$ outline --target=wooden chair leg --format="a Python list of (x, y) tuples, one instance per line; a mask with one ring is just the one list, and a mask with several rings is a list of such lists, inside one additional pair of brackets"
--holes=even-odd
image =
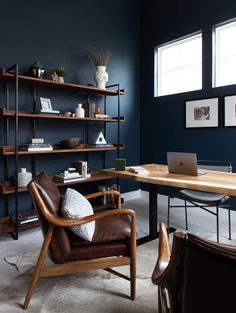
[(28, 291), (26, 295), (24, 303), (22, 306), (23, 309), (27, 309), (32, 296), (34, 290), (40, 275), (40, 272), (44, 264), (45, 259), (47, 254), (48, 248), (52, 237), (53, 231), (54, 226), (51, 224), (48, 231), (43, 243), (38, 259), (33, 275), (31, 281)]

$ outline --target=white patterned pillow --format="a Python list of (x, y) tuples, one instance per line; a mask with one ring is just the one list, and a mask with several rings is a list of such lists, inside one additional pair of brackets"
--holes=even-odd
[[(69, 188), (67, 188), (63, 198), (61, 212), (62, 216), (74, 219), (77, 218), (81, 218), (89, 215), (93, 215), (94, 214), (93, 209), (89, 201), (81, 194), (77, 191), (73, 189)], [(89, 241), (92, 241), (95, 229), (95, 221), (93, 221), (82, 225), (74, 226), (70, 227), (71, 231), (78, 235), (82, 238)]]

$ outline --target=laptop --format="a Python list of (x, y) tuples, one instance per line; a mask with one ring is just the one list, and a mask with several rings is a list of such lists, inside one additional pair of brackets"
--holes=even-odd
[(187, 175), (193, 176), (197, 176), (202, 175), (207, 173), (207, 171), (203, 170), (199, 170), (197, 167), (197, 157), (196, 153), (192, 153), (172, 152), (167, 152), (167, 161), (169, 173)]

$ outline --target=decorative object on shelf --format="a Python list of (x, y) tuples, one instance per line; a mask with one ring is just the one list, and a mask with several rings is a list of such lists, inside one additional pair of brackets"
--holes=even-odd
[(45, 72), (44, 66), (39, 62), (36, 61), (30, 68), (30, 74), (33, 76), (37, 78), (43, 78), (43, 76)]
[(81, 138), (70, 138), (68, 139), (67, 139), (60, 141), (60, 145), (64, 148), (69, 149), (74, 149), (78, 147), (79, 147), (82, 142)]
[(186, 111), (186, 128), (197, 128), (218, 127), (219, 123), (218, 109), (219, 103), (219, 99), (217, 98), (206, 98), (208, 99), (204, 99), (196, 100), (186, 101), (185, 107)]
[(32, 173), (26, 171), (26, 168), (21, 168), (21, 170), (18, 174), (18, 187), (26, 187), (28, 184), (32, 179)]
[(75, 116), (80, 118), (84, 118), (85, 116), (85, 110), (82, 106), (82, 103), (78, 103), (77, 106), (77, 107), (75, 111)]
[(56, 68), (52, 68), (50, 69), (52, 80), (57, 82), (64, 83), (64, 77), (68, 75), (66, 71), (65, 66), (61, 65), (60, 67)]
[(79, 173), (80, 174), (85, 178), (83, 179), (87, 179), (88, 178), (87, 173), (88, 175), (87, 168), (87, 161), (77, 161), (76, 164), (76, 169)]
[(232, 95), (228, 96), (225, 96), (224, 99), (224, 126), (227, 127), (231, 127), (236, 126), (236, 95)]
[(39, 111), (42, 113), (47, 113), (58, 114), (61, 112), (57, 110), (54, 110), (52, 109), (51, 100), (47, 98), (44, 98), (40, 97), (41, 110)]
[(72, 113), (70, 111), (66, 111), (64, 114), (64, 116), (70, 117), (71, 115), (72, 117)]
[(102, 108), (98, 107), (95, 109), (95, 114), (103, 114), (103, 112)]
[(108, 74), (106, 71), (107, 64), (111, 55), (111, 52), (107, 50), (105, 51), (98, 52), (96, 49), (97, 48), (89, 48), (88, 51), (88, 55), (91, 61), (95, 64), (96, 68), (96, 71), (94, 75), (94, 79), (96, 83), (96, 87), (102, 89), (106, 89), (106, 84), (108, 80)]
[(113, 147), (113, 144), (109, 143), (106, 142), (108, 141), (106, 141), (104, 136), (102, 132), (99, 132), (96, 138), (94, 143), (91, 143), (86, 146), (89, 148), (108, 148)]
[(118, 159), (118, 157), (115, 161), (115, 169), (118, 171), (124, 171), (126, 167), (126, 159)]

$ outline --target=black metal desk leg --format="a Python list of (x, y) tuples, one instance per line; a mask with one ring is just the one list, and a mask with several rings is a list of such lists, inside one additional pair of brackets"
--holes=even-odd
[(149, 184), (149, 236), (155, 238), (159, 237), (158, 236), (157, 232), (158, 222), (158, 215), (157, 196), (157, 185), (151, 184)]
[(149, 184), (149, 235), (138, 239), (137, 242), (138, 245), (140, 245), (155, 239), (159, 237), (159, 233), (157, 232), (158, 222), (158, 215), (157, 196), (157, 185), (153, 184)]

